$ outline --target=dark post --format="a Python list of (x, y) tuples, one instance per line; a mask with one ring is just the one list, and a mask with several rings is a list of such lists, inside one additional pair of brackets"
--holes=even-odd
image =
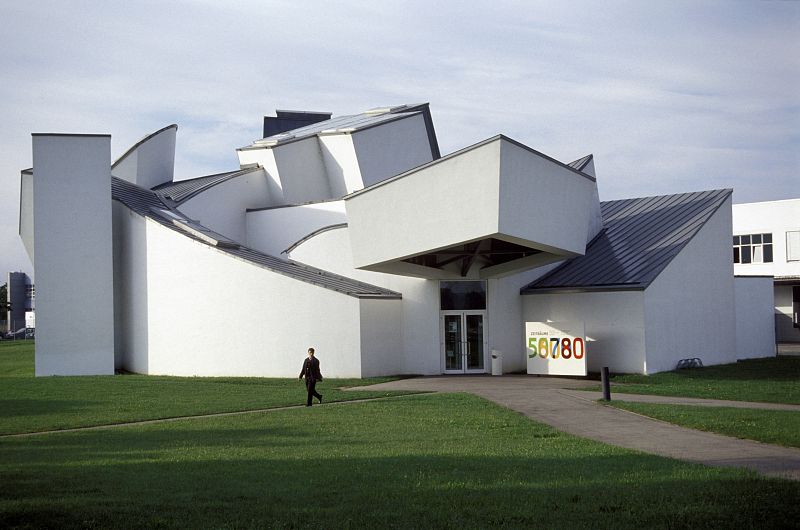
[(610, 381), (609, 376), (609, 367), (603, 367), (601, 371), (601, 379), (603, 395), (603, 400), (607, 401), (611, 401)]

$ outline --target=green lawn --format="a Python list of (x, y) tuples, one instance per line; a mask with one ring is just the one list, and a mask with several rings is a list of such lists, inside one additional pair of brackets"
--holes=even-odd
[(790, 357), (786, 356), (742, 361), (730, 364), (664, 372), (647, 376), (641, 375), (619, 375), (612, 377), (612, 399), (615, 392), (627, 393), (693, 397), (730, 400), (794, 404), (800, 404), (800, 357)]
[[(95, 430), (0, 438), (0, 527), (57, 528), (157, 527), (274, 528), (512, 528), (794, 528), (800, 515), (800, 483), (760, 477), (745, 470), (712, 468), (639, 453), (569, 436), (477, 397), (465, 394), (429, 394), (366, 402), (290, 409)], [(303, 403), (303, 384), (293, 380), (246, 378), (186, 378), (134, 376), (32, 378), (32, 344), (0, 343), (0, 431), (16, 432), (225, 411), (254, 409)], [(366, 381), (326, 380), (321, 387), (327, 401), (387, 395), (383, 392), (347, 394), (333, 387)]]
[(672, 423), (691, 428), (768, 443), (794, 447), (800, 447), (800, 411), (783, 411), (683, 405), (639, 403), (616, 401), (612, 401), (613, 406)]
[[(304, 404), (306, 396), (304, 383), (297, 379), (241, 378), (195, 378), (129, 375), (74, 377), (33, 377), (33, 341), (0, 342), (0, 434), (29, 432), (118, 423), (160, 418), (260, 409)], [(356, 393), (343, 391), (338, 387), (362, 385), (388, 380), (392, 378), (374, 378), (365, 380), (351, 379), (327, 379), (318, 385), (318, 389), (329, 402), (402, 394), (402, 392), (366, 391)]]
[(800, 515), (800, 483), (759, 478), (746, 471), (699, 466), (616, 448), (566, 435), (474, 396), (462, 394), (436, 394), (362, 403), (117, 428), (112, 430), (59, 433), (0, 440), (0, 527), (19, 526), (63, 528), (77, 527), (364, 528), (646, 528), (794, 528)]

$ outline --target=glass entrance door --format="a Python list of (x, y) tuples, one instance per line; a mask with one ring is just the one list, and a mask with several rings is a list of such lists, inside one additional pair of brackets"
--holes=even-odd
[(441, 316), (442, 353), (444, 357), (444, 373), (485, 373), (486, 336), (485, 329), (485, 311), (444, 311)]

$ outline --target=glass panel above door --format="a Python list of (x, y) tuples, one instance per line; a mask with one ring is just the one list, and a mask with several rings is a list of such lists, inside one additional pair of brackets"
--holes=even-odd
[(486, 310), (486, 281), (440, 281), (440, 310)]

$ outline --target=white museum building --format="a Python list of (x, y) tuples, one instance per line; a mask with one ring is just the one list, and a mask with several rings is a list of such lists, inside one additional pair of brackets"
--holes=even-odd
[[(427, 103), (373, 109), (356, 115), (282, 111), (264, 119), (264, 137), (238, 149), (239, 167), (228, 172), (175, 181), (175, 124), (147, 136), (112, 163), (109, 135), (33, 134), (33, 167), (21, 174), (20, 234), (34, 266), (37, 296), (36, 374), (112, 374), (116, 371), (192, 376), (296, 376), (308, 346), (316, 347), (326, 377), (363, 377), (392, 374), (489, 373), (493, 362), (507, 372), (524, 372), (540, 359), (582, 364), (583, 373), (607, 366), (614, 372), (652, 373), (674, 369), (680, 359), (698, 358), (707, 365), (775, 354), (772, 277), (735, 278), (731, 256), (732, 190), (713, 190), (600, 202), (592, 154), (565, 164), (501, 134), (442, 157)], [(540, 345), (548, 325), (570, 333), (553, 351)]]

